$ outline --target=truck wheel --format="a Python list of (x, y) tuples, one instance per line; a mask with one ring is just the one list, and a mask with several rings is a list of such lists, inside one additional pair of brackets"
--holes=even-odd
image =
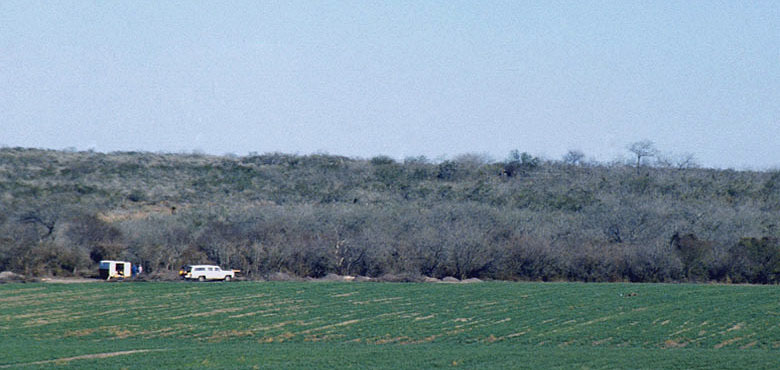
[(205, 277), (206, 276), (200, 276), (198, 279), (199, 282), (204, 282), (206, 280)]
[(231, 276), (225, 276), (225, 277), (224, 281), (229, 282), (231, 280)]

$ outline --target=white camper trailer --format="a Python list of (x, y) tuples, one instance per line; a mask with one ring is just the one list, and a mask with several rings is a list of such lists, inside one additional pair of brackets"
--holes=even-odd
[(125, 261), (103, 260), (100, 263), (99, 271), (99, 275), (101, 279), (109, 280), (112, 278), (128, 278), (132, 276), (132, 263)]

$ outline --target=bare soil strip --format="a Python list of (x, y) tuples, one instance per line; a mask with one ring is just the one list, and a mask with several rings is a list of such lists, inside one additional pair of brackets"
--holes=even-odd
[(50, 278), (40, 278), (41, 282), (50, 283), (60, 284), (83, 283), (91, 283), (102, 282), (104, 279), (90, 278), (60, 278), (52, 277)]
[(6, 368), (22, 366), (39, 365), (54, 363), (63, 363), (76, 360), (93, 359), (98, 359), (107, 358), (138, 353), (165, 351), (168, 349), (144, 349), (142, 350), (134, 350), (102, 353), (83, 355), (57, 359), (40, 361), (25, 363), (18, 363), (14, 364), (0, 365), (0, 368)]

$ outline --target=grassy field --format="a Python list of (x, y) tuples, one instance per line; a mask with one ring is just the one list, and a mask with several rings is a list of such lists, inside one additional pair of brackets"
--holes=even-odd
[(98, 367), (117, 368), (357, 368), (374, 367), (397, 368), (470, 367), (507, 368), (780, 368), (780, 291), (777, 286), (538, 283), (435, 284), (248, 282), (218, 283), (118, 283), (48, 284), (0, 284), (0, 368)]

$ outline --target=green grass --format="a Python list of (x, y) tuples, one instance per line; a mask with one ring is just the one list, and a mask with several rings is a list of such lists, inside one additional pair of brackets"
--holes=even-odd
[[(354, 368), (377, 367), (391, 368), (474, 367), (513, 368), (605, 368), (780, 368), (780, 291), (777, 286), (540, 283), (422, 284), (358, 283), (123, 283), (73, 284), (0, 284), (0, 366), (29, 367), (198, 368)], [(153, 349), (149, 352), (127, 352), (108, 357), (94, 358), (78, 356)]]

